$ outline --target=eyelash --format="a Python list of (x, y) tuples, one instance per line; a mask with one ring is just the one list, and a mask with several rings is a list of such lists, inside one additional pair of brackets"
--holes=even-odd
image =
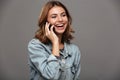
[[(64, 17), (67, 15), (65, 14), (60, 15), (63, 17)], [(53, 16), (50, 18), (56, 18), (58, 16)]]
[(65, 14), (61, 15), (64, 17), (67, 15)]
[(56, 16), (52, 16), (51, 18), (56, 18)]

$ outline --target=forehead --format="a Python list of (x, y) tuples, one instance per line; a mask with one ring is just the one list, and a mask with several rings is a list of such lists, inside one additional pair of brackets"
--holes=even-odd
[(53, 7), (49, 10), (48, 15), (57, 14), (59, 14), (65, 12), (64, 8), (63, 8), (59, 6), (55, 6)]

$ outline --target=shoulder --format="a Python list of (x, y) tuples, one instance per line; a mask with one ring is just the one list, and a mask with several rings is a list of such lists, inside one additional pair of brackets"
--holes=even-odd
[(41, 43), (38, 39), (34, 38), (33, 39), (29, 41), (28, 45), (33, 44), (40, 44)]
[(46, 46), (38, 40), (39, 39), (34, 38), (33, 39), (29, 41), (28, 45), (28, 49), (30, 47), (35, 47)]
[(78, 46), (75, 44), (71, 43), (66, 45), (71, 49), (75, 51), (77, 50), (78, 52), (80, 50)]
[(81, 53), (79, 48), (76, 44), (70, 43), (71, 44), (67, 44), (68, 51), (71, 51), (73, 54), (80, 55)]

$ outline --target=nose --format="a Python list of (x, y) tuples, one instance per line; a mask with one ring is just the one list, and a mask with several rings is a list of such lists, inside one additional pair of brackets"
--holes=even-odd
[(58, 21), (63, 21), (63, 19), (60, 15), (58, 18)]

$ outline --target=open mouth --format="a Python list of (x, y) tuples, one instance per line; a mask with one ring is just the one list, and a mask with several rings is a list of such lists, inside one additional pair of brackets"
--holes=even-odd
[(59, 24), (54, 26), (59, 30), (65, 29), (64, 28), (64, 24)]

